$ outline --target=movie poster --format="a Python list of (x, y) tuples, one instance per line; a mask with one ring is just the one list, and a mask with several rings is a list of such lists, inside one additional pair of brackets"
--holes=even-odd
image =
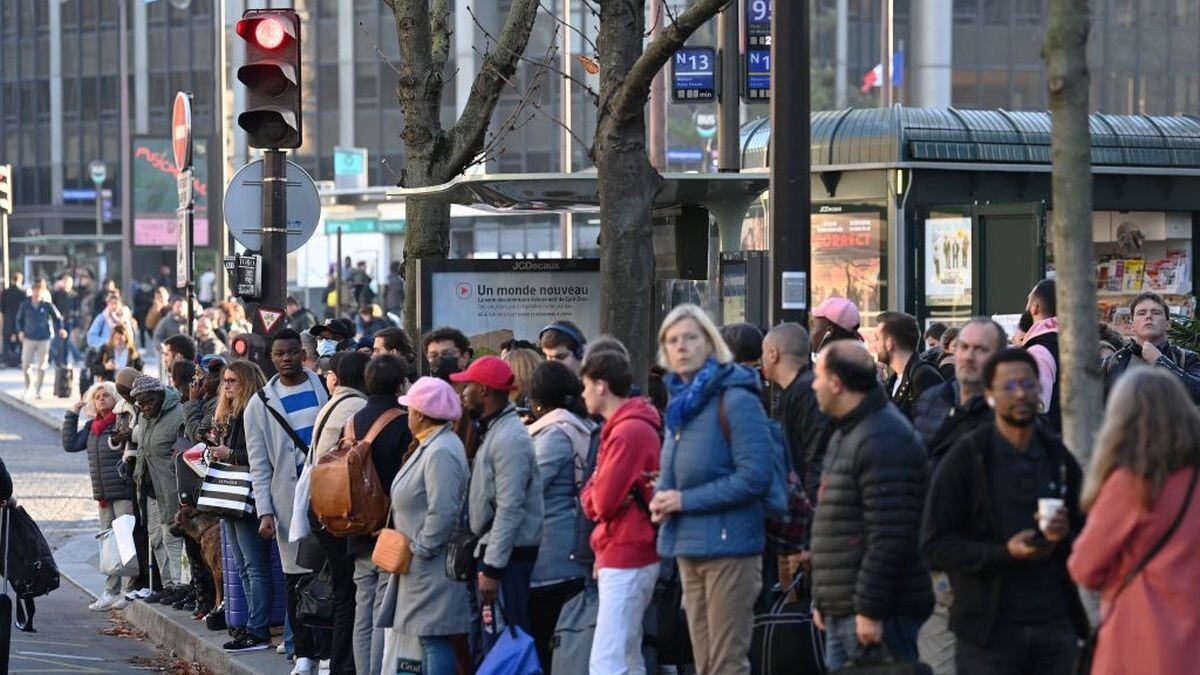
[(930, 307), (947, 307), (970, 306), (972, 302), (972, 248), (971, 219), (966, 217), (926, 218), (924, 247), (925, 267), (925, 306)]
[(859, 307), (865, 326), (868, 318), (882, 311), (886, 291), (883, 264), (885, 252), (884, 220), (880, 212), (843, 213), (830, 211), (839, 207), (822, 206), (822, 212), (812, 214), (811, 244), (812, 248), (812, 300), (813, 306), (832, 296), (846, 297)]

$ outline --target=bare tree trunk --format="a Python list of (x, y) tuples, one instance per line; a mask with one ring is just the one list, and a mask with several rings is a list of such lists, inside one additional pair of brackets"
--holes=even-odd
[(1088, 109), (1090, 80), (1086, 59), (1086, 50), (1089, 27), (1089, 6), (1087, 0), (1050, 0), (1044, 47), (1052, 125), (1052, 159), (1053, 243), (1056, 272), (1061, 370), (1059, 374), (1064, 441), (1080, 463), (1086, 465), (1091, 456), (1095, 441), (1097, 412), (1103, 409), (1097, 353), (1098, 334), (1091, 221), (1092, 213), (1092, 187)]

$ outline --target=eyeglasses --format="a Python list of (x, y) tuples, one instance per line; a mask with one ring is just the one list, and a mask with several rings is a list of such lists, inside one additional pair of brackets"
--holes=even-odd
[(222, 383), (226, 385), (237, 384), (238, 380), (237, 379), (227, 378), (222, 378)]
[(1013, 380), (1003, 383), (1001, 390), (1008, 394), (1015, 394), (1019, 390), (1023, 390), (1027, 392), (1037, 390), (1039, 386), (1039, 381), (1035, 379), (1026, 379), (1024, 380)]

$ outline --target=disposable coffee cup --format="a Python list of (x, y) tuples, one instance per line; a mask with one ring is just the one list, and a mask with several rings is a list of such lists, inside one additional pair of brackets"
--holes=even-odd
[(1044, 533), (1049, 526), (1053, 518), (1064, 505), (1064, 500), (1059, 498), (1042, 498), (1038, 500), (1038, 513), (1039, 527)]

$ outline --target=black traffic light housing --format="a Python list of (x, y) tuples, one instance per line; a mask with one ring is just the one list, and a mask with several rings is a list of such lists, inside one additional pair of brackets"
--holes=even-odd
[(0, 211), (11, 214), (13, 210), (12, 205), (12, 181), (11, 176), (12, 170), (11, 165), (5, 164), (0, 164)]
[(234, 358), (245, 359), (258, 364), (268, 378), (273, 376), (276, 372), (274, 365), (270, 358), (268, 350), (269, 342), (267, 337), (253, 333), (242, 333), (231, 340), (230, 347), (231, 354)]
[(246, 43), (246, 61), (238, 68), (237, 77), (247, 88), (247, 107), (238, 117), (238, 125), (248, 132), (250, 147), (265, 149), (299, 148), (302, 144), (301, 52), (301, 29), (299, 15), (293, 9), (270, 9), (266, 10), (247, 10), (236, 24), (236, 32)]

